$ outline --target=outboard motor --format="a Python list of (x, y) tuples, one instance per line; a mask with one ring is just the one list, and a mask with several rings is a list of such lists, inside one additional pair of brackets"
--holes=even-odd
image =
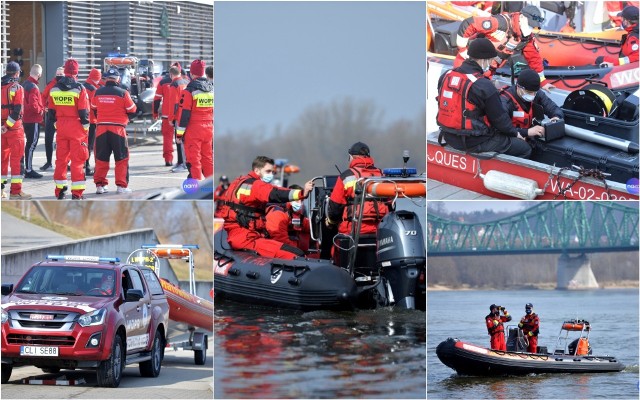
[(426, 249), (422, 226), (416, 214), (411, 211), (399, 210), (384, 216), (378, 227), (377, 238), (376, 266), (380, 269), (382, 277), (386, 279), (388, 301), (403, 308), (416, 309), (416, 299), (418, 288), (418, 280), (420, 273), (426, 266)]

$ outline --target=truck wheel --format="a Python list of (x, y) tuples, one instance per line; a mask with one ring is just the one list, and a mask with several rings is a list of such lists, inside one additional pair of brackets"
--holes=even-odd
[(206, 349), (202, 349), (204, 350), (194, 350), (194, 360), (196, 365), (204, 365), (206, 361)]
[(140, 374), (144, 377), (157, 377), (160, 373), (163, 356), (164, 344), (164, 338), (163, 340), (160, 330), (156, 331), (152, 349), (151, 350), (151, 359), (147, 361), (141, 362), (139, 365)]
[(122, 339), (120, 335), (116, 335), (113, 341), (110, 358), (100, 362), (97, 371), (97, 377), (98, 385), (102, 387), (112, 387), (114, 388), (119, 386), (121, 379), (123, 367), (124, 349)]
[(52, 374), (60, 372), (61, 369), (58, 367), (44, 367), (40, 369), (46, 373), (52, 373)]
[(6, 383), (9, 381), (12, 371), (13, 366), (9, 364), (4, 364), (4, 362), (1, 366), (1, 370), (2, 374), (1, 379), (1, 383)]

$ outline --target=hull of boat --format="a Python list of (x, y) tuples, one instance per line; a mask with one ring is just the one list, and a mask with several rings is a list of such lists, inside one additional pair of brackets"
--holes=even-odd
[[(564, 195), (559, 195), (560, 189), (566, 189), (570, 187), (565, 193), (567, 199), (580, 200), (638, 200), (637, 186), (631, 187), (624, 183), (609, 181), (604, 182), (590, 177), (584, 177), (574, 183), (579, 174), (574, 171), (566, 170), (560, 173), (560, 168), (530, 160), (504, 155), (499, 155), (489, 160), (482, 160), (454, 149), (449, 146), (443, 147), (438, 144), (436, 131), (427, 136), (427, 176), (431, 179), (461, 188), (480, 193), (496, 198), (507, 199), (515, 198), (487, 189), (480, 175), (492, 170), (498, 171), (519, 177), (536, 181), (538, 188), (545, 189), (544, 193), (540, 195), (535, 199), (565, 199)], [(558, 172), (560, 177), (558, 182)]]
[(169, 318), (173, 321), (185, 324), (188, 327), (197, 327), (211, 331), (213, 330), (213, 303), (209, 301), (189, 293), (172, 284), (164, 279), (161, 279), (161, 284), (166, 294), (169, 305)]
[(529, 353), (496, 351), (465, 343), (456, 339), (449, 338), (438, 345), (436, 349), (436, 353), (441, 362), (461, 375), (488, 376), (513, 375), (524, 375), (532, 373), (594, 373), (617, 372), (625, 368), (615, 357), (605, 356), (578, 356), (551, 354), (535, 354)]

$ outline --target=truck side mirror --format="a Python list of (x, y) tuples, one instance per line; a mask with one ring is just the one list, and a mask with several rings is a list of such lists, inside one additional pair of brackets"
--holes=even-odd
[(125, 301), (128, 302), (136, 302), (143, 298), (144, 296), (142, 290), (136, 289), (130, 289), (126, 291)]
[(8, 295), (13, 291), (13, 284), (2, 284), (1, 287), (1, 293), (3, 296)]

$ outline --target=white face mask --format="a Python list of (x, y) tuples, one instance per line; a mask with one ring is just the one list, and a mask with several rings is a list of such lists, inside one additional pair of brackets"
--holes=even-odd
[(522, 37), (527, 37), (532, 33), (532, 29), (529, 25), (527, 17), (523, 15), (520, 15), (519, 20)]
[(273, 179), (274, 176), (273, 173), (268, 173), (270, 174), (263, 174), (265, 175), (261, 176), (261, 180), (266, 183), (270, 183)]
[(531, 102), (535, 99), (536, 95), (537, 94), (529, 94), (525, 92), (522, 89), (518, 88), (518, 93), (519, 95), (523, 100), (527, 102)]
[(302, 205), (303, 204), (299, 201), (294, 201), (296, 202), (291, 202), (291, 204), (293, 211), (297, 212), (301, 209)]

